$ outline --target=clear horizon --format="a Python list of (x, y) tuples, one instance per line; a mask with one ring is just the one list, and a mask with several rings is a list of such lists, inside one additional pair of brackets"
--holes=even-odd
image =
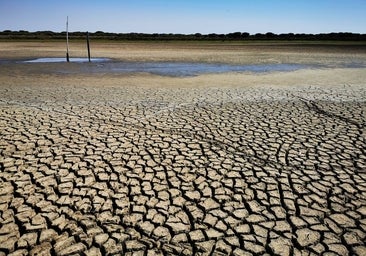
[(74, 1), (36, 0), (32, 1), (22, 0), (0, 0), (0, 31), (9, 30), (43, 31), (48, 30), (58, 32), (65, 31), (66, 16), (69, 16), (69, 31), (88, 31), (93, 32), (98, 31), (120, 33), (161, 33), (192, 34), (196, 33), (207, 34), (211, 33), (224, 34), (235, 32), (249, 32), (250, 34), (271, 32), (276, 34), (287, 33), (302, 33), (313, 34), (339, 32), (366, 33), (366, 19), (364, 13), (366, 9), (366, 1), (362, 0), (250, 0), (243, 1), (236, 0), (218, 1), (198, 0), (174, 1), (160, 0), (150, 1), (144, 0), (136, 1), (128, 0), (124, 1), (112, 0), (97, 1), (89, 0)]

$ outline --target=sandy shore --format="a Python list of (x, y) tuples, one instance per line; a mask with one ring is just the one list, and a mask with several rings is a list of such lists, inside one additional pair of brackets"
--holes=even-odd
[[(225, 45), (121, 44), (94, 44), (95, 56), (138, 61), (195, 61), (233, 63), (308, 63), (328, 63), (337, 68), (299, 70), (294, 72), (213, 74), (181, 78), (142, 74), (56, 74), (47, 65), (6, 64), (0, 70), (0, 255), (21, 255), (25, 254), (60, 255), (84, 254), (89, 255), (296, 255), (317, 255), (327, 252), (336, 255), (366, 255), (366, 143), (365, 139), (366, 107), (366, 68), (346, 69), (337, 67), (341, 62), (366, 61), (365, 50), (356, 48), (278, 47)], [(63, 43), (8, 43), (0, 42), (0, 59), (63, 56)], [(81, 44), (73, 47), (74, 54), (83, 55)]]

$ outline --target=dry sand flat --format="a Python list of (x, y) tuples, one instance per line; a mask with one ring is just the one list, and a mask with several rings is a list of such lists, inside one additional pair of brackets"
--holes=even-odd
[[(365, 129), (366, 113), (365, 69), (325, 69), (255, 75), (237, 73), (181, 78), (162, 77), (145, 74), (113, 75), (109, 74), (92, 74), (66, 75), (50, 73), (24, 65), (8, 65), (0, 70), (0, 153), (0, 255), (55, 255), (85, 254), (90, 255), (118, 254), (131, 255), (259, 255), (266, 254), (289, 255), (317, 255), (327, 252), (331, 255), (366, 255), (366, 154)], [(317, 52), (313, 49), (305, 58), (320, 62), (318, 56), (324, 54), (325, 61), (335, 61), (366, 58), (363, 52)], [(167, 55), (160, 55), (163, 60), (184, 56), (209, 55), (206, 48), (185, 49), (170, 46)], [(154, 59), (157, 55), (137, 45), (124, 46), (124, 51)], [(6, 53), (24, 57), (32, 54), (22, 45), (8, 46)], [(115, 43), (108, 54), (123, 55)], [(62, 52), (61, 45), (51, 45), (48, 52)], [(233, 61), (226, 51), (214, 57)], [(286, 50), (299, 57), (306, 55), (291, 48)], [(278, 59), (279, 54), (268, 50), (268, 58)]]

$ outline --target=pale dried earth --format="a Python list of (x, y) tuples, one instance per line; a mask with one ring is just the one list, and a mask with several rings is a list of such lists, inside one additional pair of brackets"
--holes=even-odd
[[(221, 45), (132, 43), (98, 43), (92, 47), (95, 56), (140, 61), (193, 61), (239, 63), (316, 63), (334, 65), (335, 69), (312, 69), (286, 73), (253, 74), (249, 73), (215, 74), (181, 78), (163, 77), (146, 74), (63, 74), (50, 71), (50, 64), (1, 64), (0, 74), (0, 255), (366, 255), (366, 146), (365, 137), (366, 107), (366, 68), (351, 69), (337, 68), (338, 63), (366, 61), (365, 48), (350, 47)], [(0, 45), (0, 59), (56, 56), (64, 56), (64, 43), (4, 43)], [(82, 56), (82, 44), (75, 44), (72, 54)]]

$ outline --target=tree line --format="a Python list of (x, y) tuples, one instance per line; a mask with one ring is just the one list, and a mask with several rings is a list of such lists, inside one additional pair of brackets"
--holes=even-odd
[[(111, 40), (155, 40), (159, 41), (172, 40), (189, 40), (208, 41), (212, 40), (216, 41), (253, 40), (285, 40), (290, 41), (294, 40), (309, 41), (366, 41), (366, 34), (352, 33), (345, 32), (337, 33), (305, 34), (293, 33), (275, 34), (270, 32), (262, 34), (262, 33), (251, 34), (247, 32), (236, 32), (225, 34), (218, 34), (214, 33), (208, 34), (202, 34), (198, 33), (192, 34), (155, 33), (150, 34), (148, 33), (112, 33), (100, 31), (89, 33), (90, 39)], [(18, 31), (5, 30), (0, 33), (0, 39), (33, 40), (60, 40), (66, 38), (66, 32), (41, 31), (31, 32), (22, 30)], [(69, 32), (69, 39), (84, 39), (86, 32)]]

